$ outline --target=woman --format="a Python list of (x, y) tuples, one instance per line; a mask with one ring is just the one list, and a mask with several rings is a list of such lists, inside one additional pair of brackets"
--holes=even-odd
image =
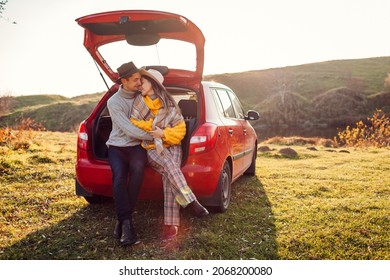
[(138, 127), (147, 131), (153, 136), (154, 141), (143, 141), (142, 145), (147, 151), (148, 161), (151, 166), (162, 175), (164, 192), (164, 224), (163, 239), (168, 240), (174, 237), (178, 234), (178, 228), (180, 224), (180, 206), (185, 208), (188, 207), (195, 216), (202, 217), (209, 214), (207, 210), (198, 202), (192, 191), (187, 184), (185, 178), (180, 169), (182, 153), (180, 142), (184, 138), (186, 131), (185, 123), (178, 107), (172, 96), (170, 95), (162, 84), (164, 79), (161, 73), (153, 69), (147, 71), (142, 69), (140, 71), (142, 84), (141, 89), (141, 94), (136, 97), (134, 101), (131, 117), (132, 123)]

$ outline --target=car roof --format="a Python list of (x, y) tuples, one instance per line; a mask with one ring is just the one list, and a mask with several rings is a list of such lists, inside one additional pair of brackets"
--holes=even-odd
[(217, 82), (211, 81), (202, 81), (202, 85), (207, 88), (221, 88), (231, 90), (229, 87), (223, 84)]

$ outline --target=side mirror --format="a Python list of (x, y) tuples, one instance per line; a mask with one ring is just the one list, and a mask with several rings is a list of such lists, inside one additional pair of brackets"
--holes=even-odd
[(244, 118), (247, 120), (258, 120), (259, 118), (259, 113), (255, 111), (251, 110), (250, 109), (247, 113), (247, 116)]

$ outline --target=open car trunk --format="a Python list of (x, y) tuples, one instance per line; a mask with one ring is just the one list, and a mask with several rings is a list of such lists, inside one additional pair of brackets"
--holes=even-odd
[[(77, 23), (84, 28), (84, 45), (96, 62), (113, 82), (118, 82), (118, 73), (113, 70), (121, 65), (123, 57), (132, 57), (136, 65), (163, 65), (168, 66), (170, 70), (164, 77), (165, 84), (190, 83), (196, 83), (200, 85), (203, 76), (205, 39), (200, 29), (188, 19), (180, 15), (161, 11), (133, 10), (120, 10), (89, 15), (76, 19)], [(143, 52), (148, 50), (153, 50), (147, 56)], [(120, 62), (116, 61), (120, 52)], [(137, 52), (140, 48), (143, 54)], [(162, 64), (161, 61), (167, 61)], [(154, 60), (150, 61), (153, 56)]]
[[(196, 125), (199, 107), (196, 93), (188, 89), (182, 88), (171, 88), (167, 87), (167, 89), (177, 102), (180, 108), (186, 124), (186, 134), (181, 144), (182, 146), (183, 155), (182, 162), (186, 160), (188, 153), (190, 137)], [(92, 142), (93, 144), (93, 150), (95, 157), (99, 160), (108, 161), (108, 150), (106, 144), (112, 129), (112, 122), (107, 108), (105, 105), (100, 112), (99, 116), (95, 120), (93, 128)]]

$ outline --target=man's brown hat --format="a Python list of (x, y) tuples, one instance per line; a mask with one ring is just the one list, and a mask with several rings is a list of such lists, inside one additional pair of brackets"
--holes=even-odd
[(117, 67), (118, 75), (119, 75), (118, 78), (126, 78), (131, 76), (131, 75), (140, 71), (134, 64), (133, 62), (123, 63), (118, 69)]

